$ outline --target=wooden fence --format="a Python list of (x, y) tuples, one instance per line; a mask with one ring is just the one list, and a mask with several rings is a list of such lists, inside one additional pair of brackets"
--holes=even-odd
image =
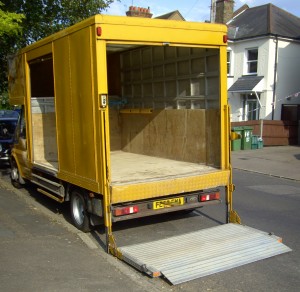
[(274, 121), (270, 120), (252, 120), (254, 121), (236, 122), (232, 122), (231, 125), (233, 127), (245, 126), (249, 126), (253, 127), (253, 135), (257, 135), (262, 136), (263, 140), (264, 146), (275, 146), (294, 145), (298, 145), (298, 129), (299, 121), (284, 121), (278, 120)]

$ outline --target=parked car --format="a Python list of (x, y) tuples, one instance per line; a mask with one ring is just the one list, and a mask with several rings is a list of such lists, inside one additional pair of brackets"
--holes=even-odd
[(0, 110), (0, 162), (9, 162), (11, 150), (12, 145), (13, 145), (15, 129), (18, 122), (19, 117), (19, 113), (17, 111), (11, 110)]

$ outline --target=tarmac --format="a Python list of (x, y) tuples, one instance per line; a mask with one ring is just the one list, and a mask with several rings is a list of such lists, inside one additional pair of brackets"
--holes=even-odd
[[(80, 232), (68, 222), (61, 211), (57, 211), (55, 203), (50, 200), (43, 204), (33, 195), (28, 191), (14, 189), (7, 178), (8, 173), (5, 168), (1, 168), (2, 176), (0, 180), (1, 196), (0, 205), (0, 279), (2, 291), (115, 291), (172, 291), (172, 286), (157, 279), (151, 279), (110, 255), (106, 254), (102, 247), (93, 241), (91, 235)], [(261, 149), (232, 151), (232, 168), (248, 171), (294, 180), (300, 181), (300, 146), (283, 146), (279, 147), (266, 147)]]

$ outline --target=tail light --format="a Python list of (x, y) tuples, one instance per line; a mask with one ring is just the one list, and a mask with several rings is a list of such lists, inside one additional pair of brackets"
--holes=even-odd
[(119, 207), (114, 209), (113, 211), (113, 215), (115, 216), (119, 216), (132, 214), (140, 212), (139, 211), (139, 207), (137, 206), (128, 206), (124, 207)]
[(216, 193), (203, 194), (199, 196), (199, 200), (200, 202), (204, 202), (214, 200), (219, 200), (220, 198), (220, 193), (218, 192), (214, 192)]

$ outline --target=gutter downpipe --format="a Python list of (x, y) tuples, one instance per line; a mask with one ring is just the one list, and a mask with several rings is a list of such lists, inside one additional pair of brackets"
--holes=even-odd
[(273, 93), (272, 108), (272, 120), (274, 120), (275, 107), (276, 95), (276, 88), (277, 82), (276, 84), (277, 76), (277, 69), (278, 61), (277, 63), (278, 55), (278, 35), (276, 35), (275, 38), (276, 45), (275, 50), (275, 56), (274, 73)]
[[(263, 132), (263, 119), (260, 119), (260, 138), (262, 138)], [(256, 91), (255, 90), (255, 94), (261, 110), (262, 107), (262, 104), (261, 103), (258, 95)]]

